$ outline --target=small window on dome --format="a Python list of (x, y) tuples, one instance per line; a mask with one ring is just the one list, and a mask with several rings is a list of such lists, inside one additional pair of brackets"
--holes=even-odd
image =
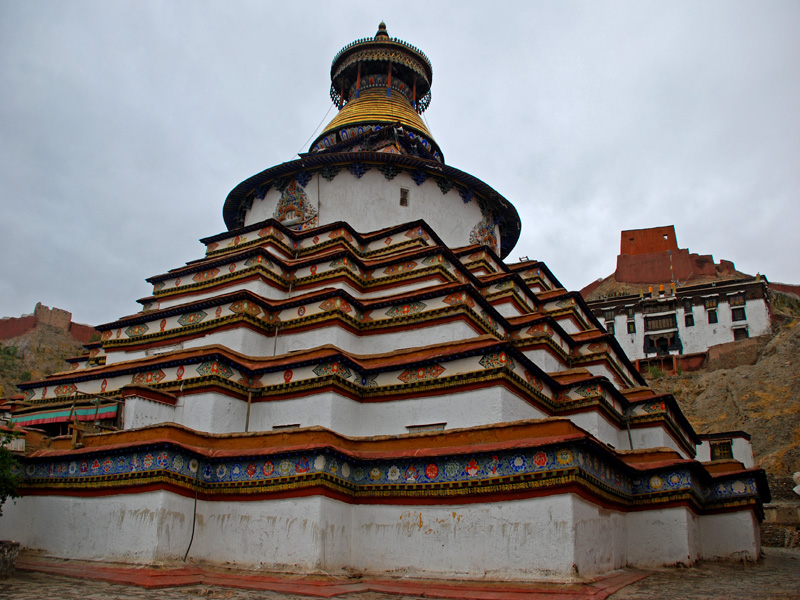
[(408, 206), (409, 196), (409, 190), (405, 188), (401, 188), (400, 193), (400, 206), (402, 207), (406, 207)]

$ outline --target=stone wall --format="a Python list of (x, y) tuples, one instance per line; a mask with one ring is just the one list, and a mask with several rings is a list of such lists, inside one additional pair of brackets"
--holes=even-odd
[(74, 338), (84, 344), (89, 342), (98, 332), (91, 326), (71, 322), (72, 314), (65, 310), (57, 308), (50, 308), (41, 303), (37, 303), (33, 314), (25, 315), (17, 318), (11, 317), (0, 319), (0, 340), (15, 338), (35, 329), (40, 324), (47, 325), (56, 329), (69, 332)]
[(742, 340), (720, 344), (709, 347), (707, 364), (710, 369), (730, 369), (742, 365), (751, 365), (755, 364), (763, 348), (769, 340), (769, 336), (760, 336)]

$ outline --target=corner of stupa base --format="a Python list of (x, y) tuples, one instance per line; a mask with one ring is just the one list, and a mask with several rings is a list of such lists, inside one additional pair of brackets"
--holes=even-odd
[(197, 501), (195, 518), (194, 498), (163, 490), (84, 497), (54, 495), (29, 495), (7, 506), (0, 534), (18, 539), (26, 549), (57, 558), (140, 564), (168, 564), (183, 560), (185, 554), (196, 565), (219, 565), (276, 573), (323, 573), (341, 575), (355, 571), (368, 575), (457, 579), (583, 581), (623, 567), (689, 566), (703, 559), (757, 560), (759, 553), (759, 521), (752, 510), (700, 515), (683, 506), (628, 512), (603, 508), (572, 492), (494, 502), (439, 504), (353, 504), (319, 494), (257, 500)]

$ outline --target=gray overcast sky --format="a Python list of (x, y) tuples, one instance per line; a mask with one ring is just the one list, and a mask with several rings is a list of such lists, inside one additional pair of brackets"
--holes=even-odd
[(198, 238), (224, 231), (221, 209), (228, 192), (243, 179), (306, 150), (308, 139), (329, 108), (329, 67), (334, 54), (353, 39), (373, 35), (383, 18), (390, 34), (420, 47), (434, 65), (433, 102), (425, 117), (449, 164), (481, 178), (515, 204), (523, 221), (522, 238), (508, 259), (524, 255), (544, 261), (568, 289), (576, 289), (614, 271), (621, 230), (675, 224), (680, 247), (734, 261), (740, 271), (765, 274), (773, 281), (800, 283), (798, 229), (800, 209), (800, 1), (547, 2), (338, 2), (62, 1), (0, 1), (0, 245), (4, 258), (0, 287), (0, 317), (30, 313), (37, 301), (72, 311), (74, 320), (97, 325), (140, 310), (135, 300), (151, 292), (144, 279), (203, 255)]

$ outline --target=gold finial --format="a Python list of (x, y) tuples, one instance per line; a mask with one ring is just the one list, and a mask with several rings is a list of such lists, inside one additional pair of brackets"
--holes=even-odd
[(379, 25), (378, 31), (375, 36), (375, 40), (379, 37), (389, 37), (388, 32), (387, 34), (386, 26), (385, 22), (381, 21)]

